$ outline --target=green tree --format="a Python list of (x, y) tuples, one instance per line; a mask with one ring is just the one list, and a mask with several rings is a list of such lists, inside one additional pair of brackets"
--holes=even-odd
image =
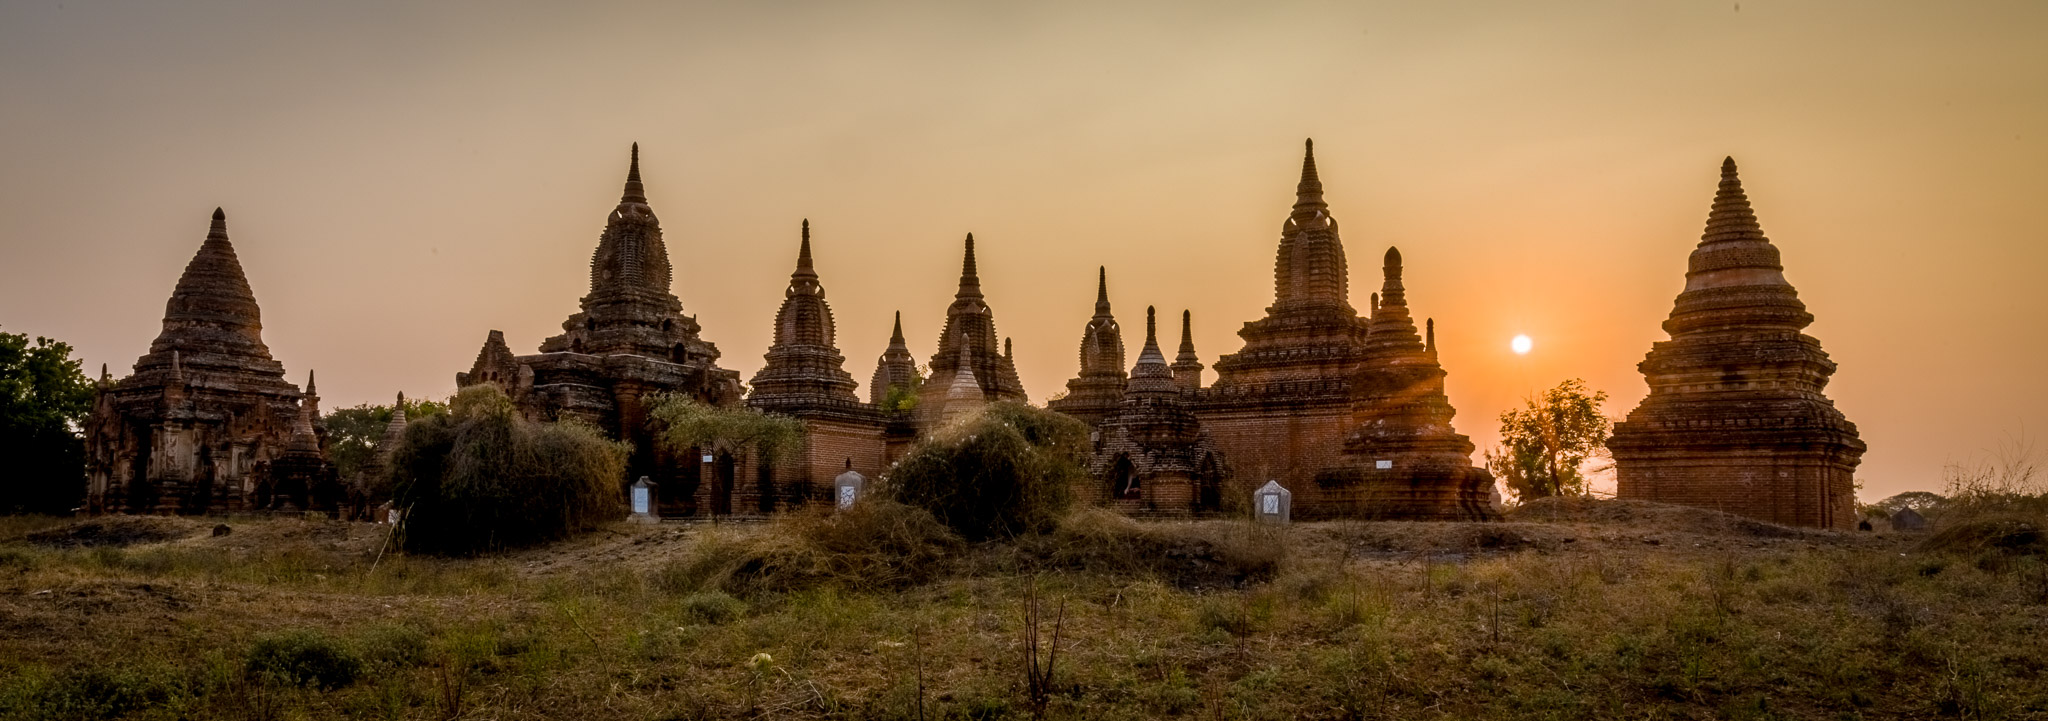
[(1526, 402), (1524, 408), (1507, 410), (1500, 415), (1502, 447), (1486, 454), (1487, 467), (1521, 499), (1566, 495), (1584, 495), (1589, 490), (1580, 465), (1603, 449), (1612, 429), (1612, 422), (1599, 411), (1608, 396), (1604, 391), (1591, 391), (1581, 379), (1570, 379)]
[(693, 448), (703, 448), (722, 443), (735, 448), (753, 449), (768, 461), (789, 461), (798, 458), (805, 444), (805, 425), (795, 417), (767, 413), (747, 407), (720, 407), (701, 403), (686, 395), (665, 393), (655, 396), (649, 403), (649, 423), (659, 442), (678, 452)]
[[(325, 417), (329, 458), (334, 464), (340, 479), (350, 479), (373, 459), (394, 411), (394, 405), (363, 404), (352, 407), (334, 410)], [(447, 401), (405, 399), (405, 405), (408, 422), (417, 422), (447, 411)]]
[(78, 505), (84, 494), (84, 453), (83, 425), (94, 401), (94, 389), (68, 344), (38, 336), (32, 343), (26, 335), (0, 333), (0, 512), (67, 513)]
[(494, 385), (484, 384), (462, 388), (450, 402), (449, 411), (409, 424), (392, 460), (395, 503), (403, 510), (403, 545), (410, 550), (448, 554), (471, 554), (553, 541), (586, 531), (624, 515), (623, 484), (627, 449), (624, 444), (608, 440), (596, 428), (574, 421), (552, 423), (528, 421), (517, 413), (511, 400)]
[(972, 541), (1049, 531), (1071, 503), (1073, 486), (1086, 478), (1085, 464), (1091, 449), (1088, 426), (1068, 416), (1017, 402), (992, 403), (967, 422), (939, 429), (913, 447), (885, 477), (885, 482), (898, 501), (930, 511), (936, 518)]
[(919, 365), (907, 385), (891, 385), (886, 389), (880, 408), (885, 412), (906, 412), (915, 409), (919, 401), (921, 390), (927, 370), (925, 366)]

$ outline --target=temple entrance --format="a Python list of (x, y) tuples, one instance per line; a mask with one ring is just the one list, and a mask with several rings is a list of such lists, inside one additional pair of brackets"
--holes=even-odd
[(1220, 511), (1222, 507), (1222, 482), (1220, 470), (1213, 455), (1205, 455), (1197, 471), (1196, 484), (1198, 489), (1196, 501), (1198, 511)]
[(1109, 476), (1112, 484), (1111, 491), (1114, 498), (1126, 500), (1139, 500), (1142, 496), (1142, 491), (1139, 480), (1134, 467), (1128, 456), (1119, 456), (1112, 466)]
[(730, 451), (722, 451), (716, 455), (712, 494), (712, 507), (711, 511), (713, 515), (731, 515), (733, 511), (733, 495), (736, 478), (737, 463)]

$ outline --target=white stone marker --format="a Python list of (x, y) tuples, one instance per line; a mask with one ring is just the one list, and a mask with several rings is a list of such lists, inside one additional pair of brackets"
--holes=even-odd
[(656, 486), (647, 476), (643, 476), (630, 487), (630, 497), (632, 513), (628, 520), (635, 522), (646, 523), (658, 523), (659, 520), (653, 509)]
[(863, 475), (849, 469), (836, 477), (834, 482), (838, 508), (843, 510), (851, 507), (858, 499), (864, 487), (865, 479)]
[(1255, 517), (1261, 522), (1285, 524), (1290, 522), (1291, 512), (1291, 493), (1275, 481), (1270, 481), (1252, 494)]

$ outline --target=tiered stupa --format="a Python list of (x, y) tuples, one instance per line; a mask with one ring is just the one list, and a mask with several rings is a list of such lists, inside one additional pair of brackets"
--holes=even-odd
[(1158, 347), (1155, 310), (1148, 307), (1146, 343), (1130, 373), (1128, 387), (1115, 411), (1098, 425), (1099, 434), (1089, 471), (1099, 482), (1079, 495), (1089, 500), (1104, 502), (1128, 514), (1185, 516), (1198, 511), (1216, 510), (1221, 504), (1223, 472), (1216, 450), (1190, 407), (1186, 393)]
[(761, 370), (752, 378), (748, 406), (805, 420), (806, 440), (802, 462), (778, 465), (770, 471), (775, 492), (757, 499), (742, 491), (737, 502), (744, 507), (771, 511), (780, 505), (827, 498), (835, 475), (851, 468), (869, 477), (878, 476), (884, 465), (883, 417), (874, 404), (861, 401), (855, 394), (857, 384), (844, 368), (844, 358), (836, 346), (836, 324), (813, 264), (809, 222), (804, 220), (796, 267), (785, 290), (785, 300), (776, 316), (774, 337)]
[(1619, 497), (1690, 505), (1721, 510), (1788, 525), (1848, 529), (1856, 523), (1854, 471), (1866, 447), (1851, 424), (1822, 391), (1836, 367), (1817, 340), (1800, 332), (1814, 320), (1783, 273), (1779, 252), (1761, 231), (1731, 158), (1724, 161), (1719, 186), (1701, 241), (1691, 254), (1685, 287), (1663, 327), (1672, 338), (1656, 343), (1640, 366), (1651, 392), (1615, 429), (1608, 445), (1616, 461)]
[(1350, 384), (1353, 401), (1352, 429), (1343, 442), (1344, 463), (1318, 476), (1320, 501), (1315, 505), (1295, 511), (1298, 518), (1338, 517), (1425, 520), (1484, 520), (1498, 517), (1491, 505), (1493, 478), (1486, 470), (1471, 466), (1472, 442), (1452, 427), (1454, 412), (1445, 393), (1445, 372), (1439, 364), (1433, 338), (1433, 320), (1428, 341), (1419, 336), (1408, 310), (1402, 278), (1402, 260), (1398, 249), (1390, 248), (1385, 255), (1383, 288), (1377, 297), (1366, 348)]
[(1048, 408), (1067, 414), (1092, 425), (1097, 424), (1115, 412), (1123, 398), (1127, 378), (1124, 366), (1124, 347), (1119, 327), (1112, 313), (1106, 290), (1106, 268), (1099, 268), (1097, 296), (1094, 315), (1084, 327), (1079, 351), (1080, 367), (1079, 375), (1067, 383), (1067, 396), (1048, 402)]
[(224, 212), (215, 209), (206, 239), (185, 269), (166, 307), (161, 333), (135, 364), (133, 374), (116, 382), (103, 374), (94, 410), (87, 422), (88, 510), (97, 512), (196, 513), (252, 508), (258, 481), (291, 440), (303, 393), (285, 379), (283, 366), (272, 358), (261, 337), (260, 311), (226, 231)]
[(313, 374), (309, 372), (308, 383), (291, 436), (283, 452), (271, 463), (259, 484), (258, 496), (264, 507), (272, 510), (292, 512), (318, 509), (337, 516), (346, 509), (346, 492), (325, 456), (315, 422), (318, 417), (317, 395)]
[(1244, 493), (1268, 480), (1277, 480), (1293, 492), (1298, 514), (1319, 502), (1309, 483), (1324, 468), (1338, 464), (1351, 413), (1350, 378), (1363, 353), (1370, 324), (1349, 304), (1347, 264), (1338, 226), (1325, 202), (1311, 143), (1307, 146), (1293, 209), (1282, 225), (1275, 263), (1275, 299), (1264, 318), (1246, 323), (1238, 333), (1244, 340), (1242, 351), (1219, 358), (1213, 366), (1218, 380), (1200, 393), (1197, 412), (1233, 468), (1246, 475)]
[(627, 479), (650, 476), (659, 486), (665, 514), (695, 514), (694, 494), (703, 470), (717, 463), (718, 482), (731, 486), (734, 474), (755, 470), (743, 460), (702, 462), (693, 454), (673, 455), (654, 442), (647, 427), (646, 401), (658, 393), (676, 393), (710, 405), (727, 406), (742, 401), (738, 373), (718, 367), (719, 350), (699, 336), (698, 320), (682, 313), (682, 304), (672, 291), (673, 271), (659, 222), (645, 195), (635, 143), (621, 199), (610, 213), (589, 266), (590, 291), (562, 325), (565, 332), (542, 341), (539, 354), (516, 356), (506, 361), (502, 335), (493, 331), (470, 372), (457, 374), (458, 385), (492, 383), (506, 390), (525, 416), (543, 420), (577, 419), (593, 424), (632, 446)]
[[(893, 392), (899, 397), (910, 396), (921, 386), (923, 378), (918, 373), (916, 362), (907, 345), (902, 330), (901, 314), (899, 310), (895, 315), (892, 334), (884, 352), (877, 360), (877, 367), (871, 379), (870, 390), (870, 403), (880, 406), (887, 406)], [(893, 411), (898, 409), (885, 407), (884, 411)]]
[(935, 381), (955, 378), (964, 358), (981, 389), (985, 401), (1026, 401), (1026, 396), (1012, 361), (999, 350), (993, 314), (982, 293), (976, 267), (973, 235), (966, 236), (961, 278), (955, 299), (948, 308), (946, 323), (939, 339), (938, 350), (931, 358), (929, 375), (935, 382), (924, 384), (920, 406), (927, 421), (940, 420), (936, 415), (952, 384)]
[(1205, 367), (1200, 360), (1193, 343), (1191, 325), (1191, 311), (1185, 309), (1182, 316), (1181, 335), (1176, 358), (1171, 367), (1177, 383), (1183, 390), (1194, 391), (1201, 388), (1201, 375)]

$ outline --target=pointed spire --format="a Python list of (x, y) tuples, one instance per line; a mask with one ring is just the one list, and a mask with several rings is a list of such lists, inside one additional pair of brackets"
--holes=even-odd
[(1766, 239), (1743, 189), (1736, 164), (1731, 157), (1726, 157), (1721, 168), (1721, 178), (1706, 227), (1702, 237), (1702, 244), (1708, 243), (1744, 240), (1762, 240)]
[(163, 354), (175, 348), (270, 361), (269, 351), (261, 339), (260, 311), (226, 230), (224, 210), (217, 208), (211, 216), (208, 234), (195, 254), (184, 269), (166, 306), (162, 331), (149, 348), (152, 354)]
[(1370, 309), (1376, 311), (1380, 304), (1379, 294), (1376, 292), (1370, 293)]
[(895, 314), (894, 324), (890, 341), (890, 346), (903, 345), (906, 343), (903, 335), (900, 309)]
[(965, 248), (959, 289), (955, 296), (960, 298), (971, 297), (981, 297), (974, 247), (974, 238), (972, 233), (967, 233), (965, 241)]
[(403, 425), (406, 421), (406, 403), (404, 393), (401, 391), (397, 393), (393, 414), (393, 423)]
[(1188, 360), (1194, 358), (1196, 351), (1192, 338), (1191, 325), (1191, 311), (1184, 309), (1182, 318), (1181, 337), (1178, 350), (1178, 360)]
[(621, 203), (630, 203), (647, 204), (641, 179), (638, 160), (638, 149), (637, 142), (632, 144), (629, 171), (622, 196)]
[(1107, 296), (1106, 287), (1106, 266), (1099, 266), (1098, 273), (1098, 293), (1095, 305), (1095, 311), (1098, 316), (1108, 315), (1111, 311), (1111, 306)]
[(1382, 292), (1378, 304), (1382, 306), (1397, 306), (1405, 309), (1405, 294), (1402, 282), (1402, 257), (1397, 247), (1389, 247), (1384, 257), (1384, 280)]
[(100, 380), (103, 385), (111, 381), (111, 375), (107, 364), (103, 362), (102, 367), (102, 371), (100, 375)]
[(822, 297), (823, 291), (818, 281), (818, 276), (813, 265), (810, 238), (809, 220), (805, 219), (802, 224), (800, 248), (795, 269), (792, 274), (790, 284), (786, 292), (786, 297), (793, 297), (799, 295), (816, 295)]
[(1127, 392), (1134, 395), (1171, 394), (1180, 391), (1173, 372), (1166, 362), (1157, 342), (1156, 308), (1147, 307), (1147, 331), (1145, 344), (1131, 372)]
[(799, 271), (811, 271), (813, 267), (810, 239), (810, 226), (807, 218), (802, 221), (800, 253), (799, 251), (798, 266)]
[(1313, 153), (1313, 142), (1312, 138), (1305, 141), (1305, 152), (1300, 180), (1297, 189), (1297, 201), (1295, 205), (1296, 209), (1319, 208), (1326, 207), (1322, 197), (1323, 187), (1320, 181)]
[(1005, 337), (1004, 344), (1004, 351), (1003, 355), (1006, 360), (1013, 360), (1013, 356), (1012, 339), (1009, 337)]
[(1425, 345), (1425, 349), (1430, 352), (1435, 352), (1434, 331), (1434, 323), (1433, 318), (1426, 319)]
[(315, 370), (309, 368), (308, 376), (308, 380), (305, 391), (305, 394), (309, 396), (317, 396)]
[(1146, 355), (1161, 355), (1158, 346), (1156, 334), (1156, 308), (1148, 305), (1147, 314), (1147, 331), (1145, 348), (1141, 355), (1141, 359)]

